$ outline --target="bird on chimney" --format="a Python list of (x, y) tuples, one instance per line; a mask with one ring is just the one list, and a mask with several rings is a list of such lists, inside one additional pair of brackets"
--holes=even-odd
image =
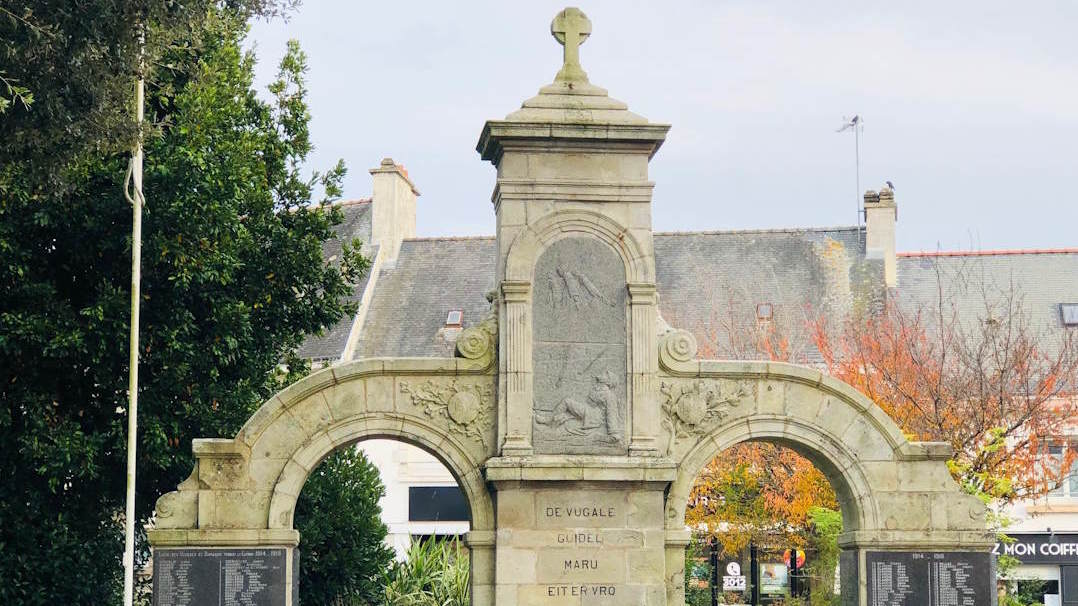
[(893, 184), (890, 180), (885, 181), (885, 182), (888, 188), (892, 190), (893, 192), (895, 189), (895, 188)]

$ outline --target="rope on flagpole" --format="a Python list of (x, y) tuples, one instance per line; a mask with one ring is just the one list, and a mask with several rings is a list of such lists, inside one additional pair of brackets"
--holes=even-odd
[[(132, 206), (132, 259), (131, 282), (131, 308), (129, 350), (128, 418), (125, 526), (125, 548), (123, 556), (124, 576), (124, 606), (133, 606), (134, 584), (135, 489), (136, 485), (139, 340), (142, 211), (144, 203), (143, 184), (143, 153), (142, 128), (144, 117), (144, 79), (142, 61), (140, 56), (139, 72), (135, 84), (135, 115), (138, 131), (135, 145), (124, 180), (123, 195)], [(143, 42), (140, 34), (140, 49)]]

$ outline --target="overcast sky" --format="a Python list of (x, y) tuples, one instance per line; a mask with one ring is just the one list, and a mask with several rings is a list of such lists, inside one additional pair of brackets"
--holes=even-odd
[[(898, 244), (900, 251), (1078, 246), (1078, 34), (1078, 4), (1070, 0), (1021, 2), (991, 0), (948, 2), (665, 1), (581, 0), (577, 4), (593, 22), (593, 33), (581, 49), (581, 61), (592, 82), (652, 121), (673, 124), (668, 139), (651, 163), (654, 228), (663, 231), (851, 225), (856, 221), (853, 134), (835, 132), (845, 116), (864, 116), (861, 190), (894, 181), (899, 209)], [(552, 80), (561, 62), (561, 49), (549, 34), (549, 23), (564, 2), (449, 2), (309, 0), (287, 21), (256, 22), (250, 38), (259, 58), (258, 84), (269, 83), (288, 39), (297, 38), (308, 55), (314, 153), (310, 168), (324, 168), (343, 157), (350, 170), (344, 192), (349, 199), (370, 195), (368, 170), (387, 155), (406, 165), (419, 190), (418, 231), (421, 236), (493, 234), (493, 167), (474, 151), (484, 120), (502, 118)]]

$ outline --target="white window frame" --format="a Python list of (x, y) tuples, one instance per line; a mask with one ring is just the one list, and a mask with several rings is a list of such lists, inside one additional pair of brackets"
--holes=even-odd
[[(1078, 456), (1072, 462), (1068, 473), (1063, 479), (1060, 487), (1047, 494), (1049, 501), (1078, 501)], [(1056, 445), (1049, 445), (1048, 448), (1060, 448), (1059, 454), (1050, 452), (1048, 456), (1054, 457), (1059, 456), (1061, 461), (1069, 451), (1078, 450), (1078, 435), (1071, 434), (1055, 438), (1062, 444)]]

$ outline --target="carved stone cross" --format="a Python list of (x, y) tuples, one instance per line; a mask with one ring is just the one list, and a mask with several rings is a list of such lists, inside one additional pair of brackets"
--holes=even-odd
[(551, 32), (557, 41), (564, 46), (564, 56), (563, 65), (554, 80), (562, 82), (588, 82), (588, 78), (579, 62), (579, 47), (591, 33), (591, 22), (580, 9), (573, 7), (568, 7), (556, 15), (551, 24)]

